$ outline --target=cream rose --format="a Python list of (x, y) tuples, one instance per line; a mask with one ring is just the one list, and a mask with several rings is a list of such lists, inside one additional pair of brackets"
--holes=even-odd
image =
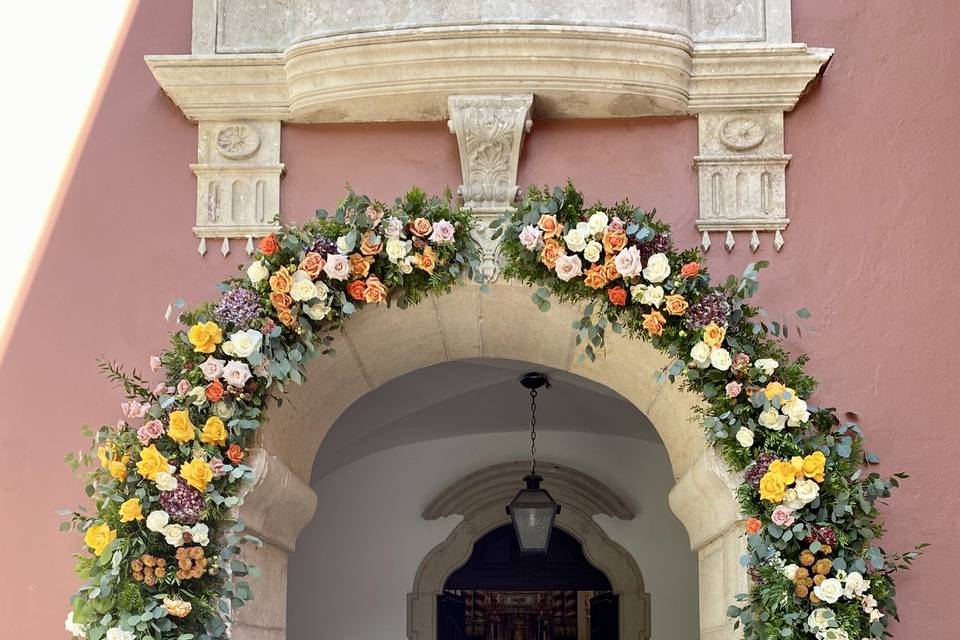
[(651, 256), (647, 262), (647, 266), (643, 269), (642, 274), (647, 281), (653, 283), (660, 283), (667, 279), (671, 272), (669, 261), (666, 255), (662, 253), (656, 253)]
[(177, 479), (170, 473), (162, 471), (155, 474), (153, 480), (155, 484), (160, 491), (173, 491), (177, 486)]
[(744, 448), (749, 448), (753, 446), (754, 442), (754, 432), (746, 427), (740, 427), (735, 437), (739, 444)]
[(587, 224), (590, 235), (596, 236), (604, 232), (609, 221), (609, 218), (605, 212), (597, 212), (590, 216)]
[[(223, 352), (233, 357), (242, 358), (247, 358), (255, 352), (259, 351), (261, 347), (263, 335), (260, 331), (253, 329), (235, 332), (229, 336), (229, 340), (222, 345)], [(222, 375), (223, 369), (223, 365), (221, 360), (220, 372)], [(208, 378), (209, 381), (214, 378)]]
[(789, 564), (784, 566), (781, 572), (788, 580), (793, 581), (799, 568), (797, 564)]
[(412, 243), (409, 241), (404, 241), (397, 238), (389, 238), (386, 243), (386, 253), (389, 260), (394, 263), (397, 263), (404, 259), (409, 253), (412, 247)]
[(169, 522), (169, 514), (162, 510), (154, 510), (146, 517), (146, 525), (149, 531), (160, 532)]
[(709, 365), (711, 352), (710, 347), (705, 342), (700, 341), (691, 349), (690, 356), (699, 368), (705, 368)]
[(797, 494), (797, 499), (805, 504), (808, 504), (812, 502), (818, 497), (819, 491), (819, 486), (814, 480), (806, 479), (801, 479), (796, 482), (794, 488)]
[(315, 321), (320, 321), (324, 319), (331, 309), (330, 305), (325, 299), (308, 307), (304, 308), (304, 313), (310, 318)]
[(575, 252), (581, 252), (586, 246), (586, 239), (584, 233), (576, 228), (570, 230), (563, 238), (566, 245), (569, 250)]
[(810, 420), (810, 414), (808, 410), (808, 406), (806, 402), (798, 397), (794, 396), (791, 399), (782, 404), (782, 412), (788, 416), (788, 426), (799, 426)]
[(728, 371), (732, 363), (732, 359), (728, 351), (723, 348), (716, 348), (711, 351), (710, 358), (710, 362), (713, 367), (721, 371)]
[(662, 287), (658, 286), (646, 286), (641, 297), (640, 302), (658, 309), (663, 304), (665, 295)]
[(209, 543), (209, 529), (207, 525), (202, 523), (198, 523), (188, 530), (189, 531), (192, 541), (202, 546), (207, 546)]
[(787, 421), (787, 417), (780, 415), (776, 408), (770, 407), (761, 412), (760, 416), (758, 418), (758, 422), (760, 425), (773, 431), (782, 431)]
[(167, 524), (161, 531), (162, 535), (164, 535), (165, 541), (170, 545), (176, 547), (182, 546), (184, 542), (184, 535), (185, 529), (181, 525), (173, 524)]
[(843, 587), (840, 581), (835, 578), (828, 578), (820, 584), (814, 587), (814, 594), (821, 600), (827, 603), (832, 604), (836, 603), (843, 594)]
[(256, 260), (250, 264), (246, 271), (248, 278), (252, 283), (257, 284), (265, 280), (269, 277), (269, 270), (261, 260)]
[(302, 270), (298, 270), (293, 275), (293, 281), (292, 281), (289, 294), (294, 301), (301, 302), (311, 300), (317, 296), (317, 292), (316, 287), (308, 273)]
[[(824, 607), (821, 607), (814, 610), (808, 617), (807, 622), (810, 627), (817, 631), (822, 631), (828, 628), (830, 625), (835, 623), (835, 615), (832, 610)], [(794, 578), (790, 577), (791, 581)], [(796, 565), (792, 565), (796, 568)]]
[(602, 244), (596, 241), (589, 241), (582, 252), (584, 257), (588, 262), (595, 263), (600, 260), (602, 253)]
[(582, 274), (582, 264), (578, 255), (565, 255), (558, 258), (555, 265), (555, 270), (559, 279), (566, 282)]
[(347, 254), (354, 250), (356, 244), (356, 240), (351, 241), (346, 235), (344, 235), (337, 238), (336, 242), (336, 246), (338, 250), (341, 254)]
[(844, 580), (844, 591), (847, 598), (853, 598), (857, 596), (861, 596), (869, 587), (869, 581), (866, 581), (859, 572), (852, 572), (847, 574)]
[(763, 358), (755, 361), (754, 366), (762, 371), (767, 376), (771, 375), (779, 365), (779, 364), (776, 360), (768, 358)]

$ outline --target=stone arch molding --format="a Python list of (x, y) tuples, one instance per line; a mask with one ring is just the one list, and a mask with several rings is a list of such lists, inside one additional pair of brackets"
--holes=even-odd
[[(282, 411), (269, 410), (270, 427), (258, 431), (258, 448), (252, 457), (257, 478), (240, 511), (240, 517), (267, 543), (251, 557), (263, 575), (251, 582), (257, 597), (237, 612), (233, 636), (241, 640), (280, 640), (285, 638), (287, 556), (294, 549), (299, 532), (313, 516), (317, 499), (309, 484), (312, 463), (323, 438), (340, 413), (366, 393), (392, 379), (424, 367), (451, 360), (488, 357), (525, 360), (547, 369), (571, 372), (613, 389), (643, 412), (657, 430), (667, 450), (676, 483), (668, 496), (671, 508), (686, 528), (700, 566), (700, 640), (731, 640), (738, 636), (725, 616), (726, 606), (746, 589), (746, 575), (739, 563), (744, 547), (734, 487), (738, 485), (707, 445), (697, 418), (698, 398), (672, 385), (658, 384), (652, 375), (667, 363), (665, 356), (645, 342), (612, 335), (608, 339), (606, 355), (594, 362), (579, 362), (569, 326), (580, 313), (574, 305), (557, 303), (547, 315), (529, 303), (529, 290), (522, 285), (499, 282), (484, 293), (478, 285), (465, 285), (409, 309), (385, 308), (360, 310), (338, 338), (337, 357), (314, 359), (308, 366), (309, 384), (289, 388)], [(580, 491), (568, 491), (571, 514), (586, 514), (597, 508), (618, 517), (626, 513), (619, 501), (601, 501), (595, 484), (580, 482)], [(428, 516), (465, 509), (462, 496), (445, 491), (424, 513)], [(509, 489), (500, 487), (497, 501), (499, 511), (516, 490), (514, 473)], [(587, 536), (577, 527), (587, 521), (567, 525), (572, 535)], [(385, 340), (383, 336), (403, 336), (403, 340)]]
[[(528, 469), (528, 462), (516, 461), (491, 466), (473, 473), (455, 482), (431, 502), (423, 512), (423, 517), (428, 520), (460, 515), (463, 519), (443, 542), (429, 552), (419, 567), (407, 600), (407, 636), (409, 640), (436, 640), (436, 596), (440, 594), (448, 577), (468, 560), (476, 541), (491, 530), (509, 522), (503, 507), (517, 492), (518, 480)], [(630, 520), (634, 515), (619, 496), (599, 481), (573, 468), (549, 462), (541, 462), (537, 467), (553, 495), (563, 506), (556, 525), (575, 537), (582, 545), (587, 559), (607, 575), (613, 589), (621, 598), (620, 637), (626, 640), (642, 640), (650, 637), (650, 597), (645, 590), (641, 571), (633, 557), (624, 548), (612, 541), (593, 519), (594, 515), (605, 515)]]

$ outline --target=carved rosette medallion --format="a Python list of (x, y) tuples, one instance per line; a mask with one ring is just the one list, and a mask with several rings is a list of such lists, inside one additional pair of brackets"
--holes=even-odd
[(254, 155), (259, 148), (261, 142), (260, 137), (255, 129), (245, 124), (232, 124), (222, 128), (217, 134), (216, 143), (219, 153), (226, 158), (232, 160), (241, 160), (249, 158)]
[(736, 151), (745, 151), (759, 146), (763, 141), (766, 135), (765, 125), (758, 119), (747, 117), (736, 117), (727, 120), (722, 126), (719, 135), (720, 142), (729, 149)]

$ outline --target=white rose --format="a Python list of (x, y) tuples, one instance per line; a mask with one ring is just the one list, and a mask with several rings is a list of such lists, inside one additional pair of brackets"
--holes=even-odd
[(199, 367), (204, 376), (207, 381), (213, 381), (221, 376), (225, 362), (224, 360), (217, 359), (210, 356)]
[(883, 616), (884, 614), (877, 609), (873, 609), (873, 610), (869, 612), (870, 620), (871, 623), (879, 621)]
[(578, 255), (565, 255), (558, 258), (555, 264), (555, 270), (559, 279), (566, 282), (582, 274), (582, 264)]
[(591, 235), (598, 235), (604, 231), (609, 221), (607, 214), (603, 212), (597, 212), (590, 216), (588, 223), (588, 230)]
[(246, 273), (252, 283), (257, 284), (263, 281), (269, 277), (269, 270), (263, 262), (263, 261), (258, 260), (251, 263), (247, 269)]
[(819, 491), (819, 486), (814, 480), (806, 479), (801, 479), (796, 482), (794, 488), (797, 494), (797, 499), (805, 504), (808, 504), (812, 502), (818, 497)]
[(347, 256), (340, 254), (329, 254), (326, 263), (324, 267), (324, 271), (330, 279), (339, 280), (345, 280), (349, 277), (351, 270)]
[(602, 254), (602, 245), (596, 241), (591, 241), (584, 247), (583, 254), (584, 258), (589, 262), (594, 263), (598, 262)]
[(810, 417), (807, 402), (795, 396), (782, 404), (782, 412), (789, 417), (788, 426), (799, 426), (808, 421)]
[(869, 613), (879, 605), (875, 598), (872, 594), (865, 594), (862, 598), (861, 602), (863, 611)]
[(789, 564), (784, 566), (781, 572), (788, 580), (793, 581), (797, 572), (799, 568), (797, 564)]
[[(808, 617), (807, 622), (810, 627), (816, 631), (820, 631), (824, 630), (835, 623), (835, 615), (831, 609), (821, 607), (814, 610)], [(793, 565), (795, 574), (796, 565)], [(791, 581), (794, 578), (790, 577)]]
[(835, 578), (828, 578), (819, 585), (814, 587), (814, 594), (821, 600), (830, 604), (836, 603), (843, 594), (843, 587), (839, 580)]
[(697, 365), (701, 368), (705, 368), (710, 361), (711, 351), (710, 347), (704, 342), (700, 341), (691, 349), (690, 356)]
[(644, 278), (651, 283), (659, 283), (664, 281), (670, 275), (671, 271), (669, 261), (666, 255), (662, 253), (656, 253), (651, 256), (647, 262), (647, 266), (642, 271)]
[(411, 241), (404, 241), (397, 238), (389, 238), (386, 243), (386, 253), (389, 260), (394, 263), (397, 263), (407, 256), (412, 246)]
[(644, 290), (641, 299), (641, 303), (654, 307), (659, 309), (664, 300), (664, 291), (662, 287), (658, 286), (647, 286)]
[(754, 366), (762, 370), (764, 374), (768, 376), (772, 374), (779, 364), (776, 360), (768, 358), (763, 358), (755, 361)]
[(754, 442), (754, 433), (746, 427), (740, 427), (735, 437), (739, 444), (744, 448), (749, 448), (753, 446)]
[(583, 233), (578, 229), (571, 229), (564, 237), (564, 241), (568, 249), (574, 252), (581, 252), (586, 246), (586, 239)]
[(215, 415), (220, 418), (226, 420), (230, 418), (234, 415), (236, 408), (235, 403), (221, 400), (213, 404), (212, 408)]
[(614, 262), (618, 273), (625, 278), (631, 278), (639, 275), (642, 269), (642, 259), (638, 249), (633, 246), (631, 246), (622, 251), (615, 257)]
[[(255, 352), (259, 351), (261, 347), (263, 336), (260, 331), (253, 329), (235, 332), (229, 336), (229, 340), (223, 344), (221, 348), (227, 355), (240, 358), (246, 358)], [(221, 360), (220, 372), (222, 375), (223, 365)]]
[(403, 261), (398, 264), (399, 270), (404, 274), (408, 274), (412, 273), (414, 266), (414, 256), (407, 256)]
[(299, 270), (294, 273), (290, 289), (290, 295), (293, 300), (300, 302), (310, 300), (317, 295), (316, 287), (313, 282), (310, 276), (306, 271)]
[(113, 627), (108, 629), (105, 636), (105, 640), (135, 640), (132, 632), (123, 630), (118, 627)]
[(170, 545), (176, 547), (182, 546), (184, 542), (183, 536), (185, 529), (181, 525), (173, 524), (169, 524), (160, 531), (165, 536), (165, 541)]
[(199, 407), (206, 403), (207, 400), (205, 388), (201, 386), (195, 386), (185, 396), (185, 400), (189, 401), (195, 406)]
[(536, 251), (540, 246), (542, 238), (542, 230), (533, 225), (526, 225), (520, 233), (518, 239), (525, 248), (530, 251)]
[(805, 503), (798, 498), (797, 492), (794, 488), (790, 488), (785, 491), (785, 496), (782, 504), (788, 508), (793, 510), (797, 510), (805, 506)]
[(236, 388), (243, 388), (246, 383), (252, 376), (247, 364), (237, 360), (232, 360), (224, 367), (223, 376), (228, 384)]
[(710, 362), (713, 367), (721, 371), (728, 371), (732, 363), (732, 359), (728, 351), (723, 348), (717, 348), (712, 350), (710, 357)]
[(316, 298), (323, 300), (327, 298), (329, 294), (329, 287), (325, 283), (321, 281), (314, 282), (316, 289)]
[(356, 241), (351, 242), (346, 235), (344, 235), (337, 238), (336, 244), (338, 251), (342, 254), (349, 254), (355, 247)]
[(331, 308), (330, 303), (324, 300), (305, 308), (304, 313), (310, 318), (315, 321), (323, 320), (329, 312)]
[(845, 594), (847, 598), (853, 598), (856, 596), (861, 596), (869, 587), (869, 582), (864, 579), (861, 573), (857, 572), (851, 572), (845, 577), (844, 584)]
[(64, 623), (65, 630), (74, 637), (85, 638), (85, 626), (74, 622), (73, 617), (73, 611), (70, 611), (67, 616)]
[(209, 529), (207, 525), (202, 523), (198, 523), (191, 528), (189, 532), (193, 541), (194, 542), (202, 546), (207, 546), (209, 543)]
[(773, 431), (779, 431), (783, 430), (788, 417), (780, 415), (776, 408), (770, 407), (762, 411), (757, 421), (760, 425)]
[(169, 522), (169, 514), (162, 510), (156, 510), (147, 515), (146, 524), (148, 530), (155, 532), (160, 532)]
[(170, 473), (161, 471), (161, 472), (156, 473), (153, 480), (155, 484), (160, 491), (173, 491), (177, 486), (177, 479)]
[(389, 239), (391, 238), (396, 239), (400, 237), (403, 228), (403, 224), (401, 220), (393, 216), (389, 216), (383, 223), (382, 227), (384, 235)]

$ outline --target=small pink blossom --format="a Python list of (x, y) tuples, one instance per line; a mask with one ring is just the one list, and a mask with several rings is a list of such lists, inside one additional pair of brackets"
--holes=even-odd
[(731, 398), (736, 398), (740, 394), (742, 390), (742, 386), (737, 381), (732, 381), (727, 384), (725, 388), (726, 394)]
[(153, 372), (157, 372), (161, 369), (162, 365), (161, 360), (159, 356), (154, 355), (149, 358), (149, 367)]
[(793, 510), (783, 505), (779, 505), (774, 510), (771, 516), (771, 519), (774, 524), (780, 527), (788, 527), (794, 524), (795, 520), (794, 516), (792, 515)]
[(134, 419), (145, 417), (150, 407), (149, 403), (141, 403), (135, 400), (121, 403), (121, 410), (124, 417)]
[(190, 382), (182, 378), (177, 384), (176, 389), (178, 395), (186, 395), (192, 388)]
[(158, 396), (165, 393), (167, 389), (166, 383), (160, 382), (155, 387), (152, 392), (154, 395)]
[(164, 433), (164, 428), (162, 422), (159, 420), (154, 419), (147, 422), (140, 427), (137, 431), (138, 439), (143, 446), (147, 446), (151, 440), (158, 438)]
[(127, 425), (126, 421), (122, 419), (119, 419), (116, 424), (116, 429), (117, 431), (121, 431), (125, 429)]

